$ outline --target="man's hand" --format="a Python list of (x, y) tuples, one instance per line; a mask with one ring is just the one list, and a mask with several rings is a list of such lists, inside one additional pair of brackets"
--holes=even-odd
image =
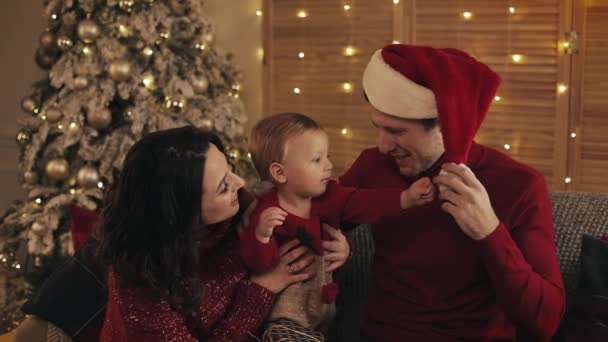
[(275, 227), (282, 225), (287, 215), (287, 212), (278, 207), (271, 207), (266, 209), (261, 213), (258, 225), (256, 228), (256, 237), (260, 242), (264, 243), (268, 243), (271, 237)]
[(482, 240), (492, 233), (499, 226), (499, 221), (492, 207), (487, 191), (471, 170), (464, 164), (447, 163), (442, 166), (442, 170), (438, 176), (433, 180), (435, 184), (439, 185), (439, 198), (446, 201), (441, 206), (442, 209), (452, 215), (459, 226), (466, 235), (475, 240)]
[(331, 237), (331, 240), (323, 241), (322, 244), (324, 251), (324, 260), (327, 272), (331, 272), (342, 266), (348, 259), (350, 255), (350, 246), (344, 234), (339, 230), (330, 226), (330, 225), (323, 223), (322, 226), (323, 230)]

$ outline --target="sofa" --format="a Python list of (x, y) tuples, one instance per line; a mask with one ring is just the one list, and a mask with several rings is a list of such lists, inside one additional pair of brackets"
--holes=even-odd
[[(567, 293), (569, 297), (575, 294), (580, 269), (579, 262), (582, 236), (586, 234), (598, 237), (608, 234), (608, 193), (554, 192), (551, 194), (556, 230), (556, 242), (561, 270), (563, 275)], [(374, 252), (374, 245), (368, 226), (361, 226), (348, 233), (352, 243), (354, 254), (352, 260), (335, 276), (340, 284), (340, 295), (337, 302), (338, 312), (330, 331), (330, 341), (357, 341), (359, 329), (364, 318), (370, 277), (371, 272), (370, 267)], [(30, 317), (11, 334), (12, 340), (17, 342), (26, 341), (30, 342), (45, 341), (69, 341), (68, 337), (60, 333), (61, 331), (51, 324), (39, 318)]]

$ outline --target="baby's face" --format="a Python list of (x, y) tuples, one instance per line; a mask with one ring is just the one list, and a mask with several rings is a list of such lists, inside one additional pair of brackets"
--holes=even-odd
[(301, 134), (288, 139), (285, 146), (285, 152), (283, 163), (287, 177), (287, 181), (286, 185), (291, 191), (304, 197), (315, 197), (324, 193), (328, 182), (330, 178), (333, 166), (328, 157), (328, 135), (322, 130), (308, 130)]

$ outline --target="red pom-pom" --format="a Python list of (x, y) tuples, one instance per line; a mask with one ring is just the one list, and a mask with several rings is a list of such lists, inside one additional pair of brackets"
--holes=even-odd
[(322, 289), (322, 294), (323, 302), (326, 304), (332, 304), (336, 301), (339, 290), (337, 283), (333, 282), (332, 283), (326, 284)]

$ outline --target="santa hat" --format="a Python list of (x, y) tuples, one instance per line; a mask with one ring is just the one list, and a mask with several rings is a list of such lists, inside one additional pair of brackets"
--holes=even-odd
[(459, 163), (467, 161), (469, 149), (494, 97), (500, 81), (499, 76), (487, 66), (460, 50), (448, 48), (438, 49), (428, 47), (397, 44), (393, 44), (375, 52), (365, 70), (363, 77), (363, 87), (370, 104), (381, 112), (397, 117), (411, 119), (439, 118), (446, 154), (446, 161)]

